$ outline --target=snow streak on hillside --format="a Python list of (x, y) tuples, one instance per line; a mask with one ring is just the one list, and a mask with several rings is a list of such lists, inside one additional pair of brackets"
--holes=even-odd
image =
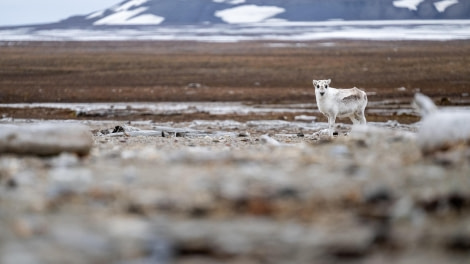
[(148, 7), (139, 7), (149, 1), (147, 0), (133, 0), (124, 3), (111, 9), (115, 12), (109, 15), (105, 16), (105, 11), (99, 11), (87, 16), (87, 19), (93, 19), (99, 17), (103, 17), (93, 23), (95, 25), (158, 25), (164, 21), (163, 17), (150, 14), (141, 14), (148, 10)]
[[(406, 8), (410, 10), (414, 11), (418, 10), (418, 6), (424, 2), (426, 0), (397, 0), (393, 2), (393, 6), (400, 8)], [(447, 8), (451, 6), (459, 3), (459, 1), (457, 0), (440, 0), (442, 1), (434, 2), (433, 4), (438, 12), (443, 13)]]
[(168, 25), (223, 24), (238, 24), (276, 21), (305, 22), (333, 20), (399, 20), (408, 19), (412, 20), (431, 19), (461, 19), (470, 18), (470, 3), (457, 0), (395, 0), (381, 1), (359, 0), (352, 1), (346, 0), (325, 1), (321, 0), (291, 0), (287, 1), (277, 0), (268, 1), (264, 0), (128, 0), (110, 8), (92, 13), (85, 16), (79, 16), (61, 21), (64, 25), (71, 26), (75, 24), (101, 26), (106, 25), (110, 26), (119, 25)]
[(215, 16), (220, 18), (227, 23), (231, 24), (244, 23), (253, 23), (262, 22), (269, 18), (274, 16), (285, 11), (286, 9), (275, 6), (267, 6), (245, 5), (240, 6), (215, 12)]

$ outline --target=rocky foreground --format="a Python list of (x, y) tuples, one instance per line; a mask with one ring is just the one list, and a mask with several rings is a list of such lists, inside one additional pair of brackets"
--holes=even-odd
[[(417, 142), (419, 124), (403, 125), (395, 122), (373, 123), (366, 127), (352, 128), (342, 124), (338, 137), (327, 139), (318, 127), (300, 129), (296, 122), (279, 121), (251, 122), (219, 121), (203, 122), (118, 124), (101, 122), (83, 122), (92, 141), (87, 154), (64, 152), (49, 157), (32, 151), (28, 154), (11, 152), (0, 155), (0, 264), (53, 263), (328, 263), (465, 263), (470, 256), (470, 149), (465, 141), (424, 153)], [(67, 144), (77, 137), (57, 140)], [(5, 144), (18, 137), (10, 135)]]

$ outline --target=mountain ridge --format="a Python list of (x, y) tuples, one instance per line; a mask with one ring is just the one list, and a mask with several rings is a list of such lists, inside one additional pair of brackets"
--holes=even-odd
[(317, 0), (126, 0), (116, 5), (84, 15), (74, 16), (55, 23), (10, 27), (0, 27), (0, 40), (16, 41), (35, 40), (61, 41), (140, 40), (227, 42), (259, 40), (296, 41), (307, 41), (325, 39), (407, 40), (439, 40), (470, 39), (470, 1), (456, 0), (337, 0), (333, 1)]
[(470, 1), (446, 0), (385, 0), (381, 1), (359, 0), (337, 0), (333, 1), (313, 0), (126, 0), (114, 6), (88, 14), (71, 17), (53, 24), (60, 27), (124, 26), (159, 25), (184, 25), (266, 23), (281, 21), (286, 22), (304, 22), (334, 20), (403, 20), (426, 19), (470, 19)]

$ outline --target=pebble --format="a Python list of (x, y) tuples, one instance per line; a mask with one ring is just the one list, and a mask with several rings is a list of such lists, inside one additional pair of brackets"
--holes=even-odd
[(50, 159), (49, 163), (51, 167), (71, 167), (80, 165), (80, 161), (76, 154), (75, 155), (71, 153), (63, 153), (55, 157)]
[(260, 141), (264, 144), (274, 146), (280, 146), (281, 144), (281, 143), (268, 135), (263, 135), (261, 136), (260, 137)]
[(344, 145), (336, 145), (332, 147), (330, 151), (330, 155), (333, 157), (337, 157), (346, 156), (350, 154), (348, 147)]
[(74, 194), (79, 194), (87, 191), (93, 180), (93, 176), (91, 170), (84, 168), (62, 168), (60, 167), (51, 169), (49, 173), (50, 183), (48, 190), (48, 195), (50, 199), (54, 199), (59, 198), (63, 195)]
[(239, 133), (238, 136), (239, 137), (250, 137), (250, 133), (246, 131), (243, 131)]
[(445, 243), (446, 248), (452, 251), (459, 252), (463, 252), (468, 253), (470, 249), (470, 234), (466, 231), (460, 231), (455, 234), (448, 237), (446, 242)]

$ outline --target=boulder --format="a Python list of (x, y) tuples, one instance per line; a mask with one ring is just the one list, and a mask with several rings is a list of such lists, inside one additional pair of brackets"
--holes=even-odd
[(88, 127), (78, 124), (72, 124), (38, 123), (33, 124), (11, 125), (0, 125), (0, 153), (9, 153), (21, 155), (33, 155), (44, 156), (57, 155), (63, 152), (68, 152), (77, 154), (81, 156), (87, 155), (91, 150), (93, 143), (92, 135)]

